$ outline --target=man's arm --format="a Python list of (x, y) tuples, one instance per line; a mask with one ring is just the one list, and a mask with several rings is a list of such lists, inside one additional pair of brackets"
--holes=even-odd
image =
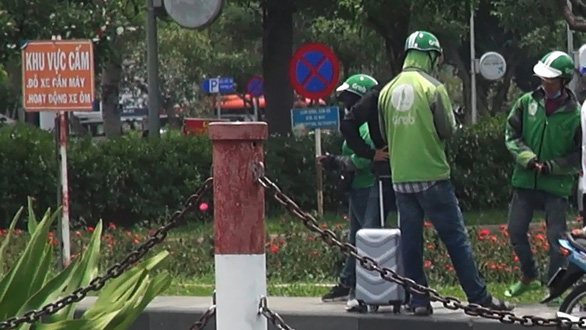
[(513, 156), (518, 164), (527, 169), (531, 163), (535, 163), (537, 156), (525, 142), (523, 138), (523, 99), (521, 98), (514, 105), (507, 118), (505, 133), (505, 143), (507, 148)]
[(562, 157), (557, 158), (551, 161), (549, 165), (551, 169), (551, 174), (564, 175), (572, 175), (576, 174), (579, 170), (581, 163), (583, 144), (582, 146), (583, 132), (581, 126), (578, 126), (574, 135), (573, 143), (573, 147), (571, 151), (566, 155)]
[(371, 90), (364, 95), (349, 111), (342, 120), (340, 126), (340, 130), (350, 149), (351, 149), (355, 152), (357, 156), (371, 160), (374, 158), (375, 150), (360, 136), (360, 127), (369, 120), (373, 108), (376, 112), (377, 107), (379, 90)]
[(444, 85), (441, 85), (436, 88), (432, 105), (432, 109), (434, 124), (439, 137), (444, 140), (450, 138), (456, 130), (456, 122), (452, 107), (450, 98)]
[[(372, 165), (372, 160), (358, 156), (355, 152), (350, 156), (353, 163), (357, 169), (363, 169), (368, 168)], [(360, 133), (361, 139), (371, 147), (374, 148), (374, 145), (371, 138), (368, 125), (362, 125), (360, 128)]]

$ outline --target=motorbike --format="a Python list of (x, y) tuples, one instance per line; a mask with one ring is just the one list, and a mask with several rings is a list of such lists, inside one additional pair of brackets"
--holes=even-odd
[(557, 313), (557, 317), (565, 317), (573, 321), (579, 321), (581, 317), (586, 317), (586, 282), (582, 280), (586, 272), (586, 237), (576, 236), (570, 232), (565, 234), (564, 237), (559, 239), (560, 249), (560, 253), (567, 259), (568, 263), (567, 267), (560, 268), (548, 283), (549, 294), (540, 303), (547, 303), (565, 293), (568, 289), (573, 288), (563, 301)]

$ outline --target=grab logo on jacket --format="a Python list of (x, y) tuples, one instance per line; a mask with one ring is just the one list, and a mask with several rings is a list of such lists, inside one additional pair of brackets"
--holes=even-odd
[(401, 112), (405, 112), (411, 110), (415, 100), (415, 92), (413, 86), (406, 84), (401, 84), (395, 88), (392, 92), (391, 103), (396, 110)]

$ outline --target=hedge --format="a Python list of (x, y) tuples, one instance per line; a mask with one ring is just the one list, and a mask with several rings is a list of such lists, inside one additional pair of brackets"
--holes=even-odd
[[(153, 141), (133, 135), (108, 140), (72, 139), (68, 148), (71, 212), (72, 225), (93, 225), (100, 219), (122, 225), (130, 225), (145, 221), (155, 221), (167, 218), (182, 202), (211, 172), (211, 145), (206, 136), (183, 136), (177, 132)], [(486, 119), (477, 125), (462, 129), (448, 144), (449, 159), (453, 165), (453, 179), (463, 210), (505, 208), (509, 198), (512, 159), (504, 145), (504, 116)], [(39, 212), (56, 205), (57, 174), (54, 138), (52, 134), (24, 124), (0, 127), (0, 226), (6, 226), (19, 207), (26, 204), (26, 196), (34, 196)], [(304, 209), (314, 210), (316, 202), (313, 136), (298, 137), (276, 136), (266, 141), (266, 173)], [(325, 210), (340, 211), (346, 204), (344, 198), (335, 190), (336, 176), (331, 174), (325, 178)], [(339, 152), (342, 140), (338, 133), (323, 137), (323, 150), (333, 153)], [(268, 211), (273, 213), (284, 212), (273, 200), (267, 203)]]

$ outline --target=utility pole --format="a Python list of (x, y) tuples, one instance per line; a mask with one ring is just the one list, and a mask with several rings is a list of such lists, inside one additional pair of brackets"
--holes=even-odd
[(157, 21), (155, 9), (155, 3), (156, 1), (159, 7), (161, 6), (161, 0), (147, 0), (147, 18), (146, 27), (147, 49), (148, 101), (148, 122), (149, 138), (160, 138), (160, 111), (161, 107), (160, 100), (158, 78), (158, 51), (157, 28)]
[(476, 66), (475, 43), (474, 9), (474, 7), (471, 1), (470, 14), (470, 52), (471, 60), (470, 64), (471, 68), (471, 120), (472, 124), (477, 124), (477, 89), (476, 76), (477, 70)]

